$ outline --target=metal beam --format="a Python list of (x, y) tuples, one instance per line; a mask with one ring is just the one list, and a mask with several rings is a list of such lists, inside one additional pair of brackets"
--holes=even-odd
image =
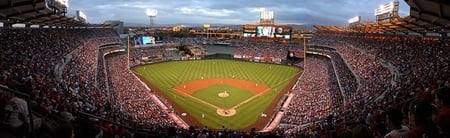
[(64, 17), (65, 16), (61, 16), (56, 18), (51, 18), (47, 20), (44, 20), (36, 23), (43, 24), (47, 23), (51, 21), (58, 20)]
[(54, 14), (55, 13), (48, 13), (46, 14), (40, 14), (36, 16), (28, 18), (24, 20), (25, 22), (37, 19), (44, 17), (50, 16)]
[[(445, 27), (446, 25), (434, 23), (434, 22), (427, 20), (414, 17), (411, 18), (415, 18), (417, 22), (418, 20), (419, 22), (419, 20), (426, 23), (431, 24), (431, 25), (443, 28), (447, 28)], [(440, 19), (442, 19), (441, 17)]]
[(403, 25), (404, 24), (398, 24), (399, 27), (406, 29), (413, 32), (417, 32), (412, 29)]
[(35, 12), (39, 13), (40, 10), (44, 10), (45, 8), (46, 7), (42, 7), (40, 8), (34, 9), (22, 12), (17, 12), (13, 14), (10, 15), (6, 15), (7, 18), (12, 18), (10, 17), (18, 16), (24, 14), (32, 13)]
[(17, 3), (13, 3), (12, 0), (9, 0), (7, 5), (0, 5), (0, 9), (8, 9), (13, 8), (19, 6), (23, 6), (32, 4), (32, 2), (30, 1), (25, 1)]
[(450, 6), (450, 1), (446, 0), (428, 0), (428, 1), (438, 4), (443, 5), (441, 4), (445, 5)]
[(67, 24), (68, 24), (69, 18), (65, 17), (66, 18), (61, 18), (58, 20), (53, 21), (55, 22), (49, 22), (53, 24), (57, 23), (62, 25)]
[(55, 13), (49, 13), (45, 14), (41, 14), (37, 16), (33, 17), (31, 17), (27, 18), (22, 21), (23, 23), (28, 22), (32, 20), (38, 19), (44, 17), (53, 15)]
[[(434, 24), (440, 27), (441, 27), (445, 28), (446, 24), (439, 23), (435, 23), (436, 21), (437, 20), (446, 20), (444, 21), (448, 23), (450, 22), (450, 18), (448, 17), (440, 17), (437, 15), (433, 13), (426, 11), (422, 11), (422, 12), (417, 11), (417, 12), (419, 12), (419, 15), (415, 16), (416, 15), (412, 15), (411, 18), (413, 18), (417, 20), (418, 18), (421, 21), (431, 24)], [(422, 19), (420, 18), (421, 14), (424, 14), (432, 16), (435, 18), (437, 18), (439, 19), (435, 19), (431, 21), (429, 20)], [(410, 9), (412, 10), (416, 10), (412, 8)]]
[[(419, 10), (422, 10), (423, 9), (420, 4), (418, 4), (416, 0), (412, 0), (412, 2), (416, 5)], [(411, 6), (410, 6), (410, 8), (416, 8)]]
[[(14, 0), (9, 0), (7, 5), (4, 5), (4, 6), (8, 6), (12, 7), (13, 6), (13, 2), (12, 1)], [(1, 6), (0, 8), (1, 10)], [(3, 5), (2, 5), (2, 6), (3, 6)]]
[(409, 22), (409, 23), (424, 29), (425, 30), (430, 31), (429, 27), (427, 27), (417, 24), (416, 22), (420, 21), (418, 20), (425, 22), (429, 24), (432, 24), (423, 20), (418, 19), (420, 18), (411, 17), (416, 20), (413, 22)]
[[(450, 17), (440, 16), (439, 13), (435, 13), (428, 11), (421, 10), (416, 8), (411, 7), (410, 10), (415, 11), (419, 13), (419, 17), (421, 14), (425, 14), (436, 17), (441, 18), (445, 20), (450, 21)], [(440, 9), (439, 11), (441, 11)]]
[(439, 17), (443, 17), (443, 8), (444, 10), (443, 4), (439, 4), (439, 6), (438, 13)]

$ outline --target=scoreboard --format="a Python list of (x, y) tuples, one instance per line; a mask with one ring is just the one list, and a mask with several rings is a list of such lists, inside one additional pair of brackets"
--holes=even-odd
[(245, 25), (243, 28), (243, 36), (246, 38), (258, 38), (285, 39), (291, 39), (292, 27), (288, 26), (278, 25)]

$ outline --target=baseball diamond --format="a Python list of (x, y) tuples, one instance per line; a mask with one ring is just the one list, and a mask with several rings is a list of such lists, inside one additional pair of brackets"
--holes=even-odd
[(214, 129), (219, 129), (224, 126), (231, 129), (261, 128), (269, 122), (268, 117), (261, 117), (262, 114), (272, 115), (274, 107), (282, 95), (287, 92), (287, 89), (293, 80), (302, 71), (298, 68), (289, 66), (232, 60), (215, 59), (213, 60), (179, 61), (166, 62), (140, 66), (133, 68), (134, 72), (151, 88), (165, 97), (174, 106), (175, 110), (180, 117), (189, 124), (201, 126), (204, 125)]
[(196, 0), (172, 0), (168, 1), (146, 0), (70, 0), (0, 0), (0, 138), (20, 137), (91, 138), (133, 137), (138, 138), (169, 137), (210, 138), (252, 138), (343, 137), (411, 137), (450, 138), (450, 0), (348, 0), (344, 1), (318, 0), (304, 1), (286, 0), (280, 1)]
[[(237, 112), (233, 112), (233, 114), (230, 114), (226, 111), (230, 110), (234, 110), (240, 106), (261, 95), (265, 93), (266, 92), (270, 91), (270, 88), (264, 85), (249, 81), (233, 79), (218, 78), (218, 79), (197, 80), (188, 82), (180, 85), (172, 89), (175, 91), (184, 94), (188, 97), (192, 97), (193, 99), (203, 103), (217, 109), (218, 110), (218, 114), (222, 116), (231, 116), (235, 114)], [(235, 87), (239, 87), (243, 89), (246, 89), (250, 91), (255, 94), (255, 95), (246, 99), (241, 102), (238, 103), (234, 106), (230, 108), (227, 108), (215, 106), (199, 98), (194, 98), (196, 97), (191, 96), (191, 94), (200, 89), (201, 89), (217, 85), (218, 84), (226, 84), (231, 85)], [(220, 94), (229, 96), (227, 90), (223, 90)], [(224, 96), (220, 98), (224, 98), (226, 96)], [(220, 112), (220, 111), (224, 110), (224, 112)], [(227, 89), (229, 88), (224, 88)]]

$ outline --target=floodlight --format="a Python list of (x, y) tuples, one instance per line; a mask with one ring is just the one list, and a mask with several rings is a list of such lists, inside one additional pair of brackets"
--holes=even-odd
[(146, 14), (150, 19), (150, 27), (151, 29), (154, 25), (154, 19), (157, 15), (157, 10), (155, 9), (146, 9)]
[(155, 9), (146, 9), (146, 15), (150, 17), (156, 17), (157, 15), (157, 10)]

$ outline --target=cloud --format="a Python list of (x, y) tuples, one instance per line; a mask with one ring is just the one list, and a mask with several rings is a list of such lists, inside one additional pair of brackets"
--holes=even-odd
[[(348, 19), (360, 15), (364, 21), (367, 19), (374, 20), (373, 10), (380, 5), (388, 3), (393, 0), (300, 0), (259, 0), (255, 1), (241, 0), (226, 0), (221, 1), (215, 0), (167, 0), (163, 1), (157, 0), (71, 0), (69, 4), (69, 13), (78, 10), (82, 10), (86, 15), (89, 23), (101, 23), (106, 20), (121, 20), (127, 23), (138, 23), (147, 24), (148, 18), (145, 14), (145, 9), (150, 8), (158, 10), (158, 14), (155, 20), (155, 24), (165, 24), (188, 23), (198, 24), (207, 23), (213, 24), (218, 23), (237, 24), (256, 23), (259, 18), (259, 12), (265, 10), (274, 11), (275, 21), (280, 24), (292, 23), (299, 24), (318, 24), (341, 25), (346, 25)], [(404, 1), (400, 1), (400, 12), (403, 17), (409, 13), (409, 7)]]
[(224, 9), (213, 9), (205, 8), (198, 6), (194, 6), (196, 7), (182, 7), (175, 9), (177, 10), (181, 13), (186, 15), (199, 16), (204, 16), (221, 17), (229, 16), (233, 13), (235, 13), (235, 11)]

